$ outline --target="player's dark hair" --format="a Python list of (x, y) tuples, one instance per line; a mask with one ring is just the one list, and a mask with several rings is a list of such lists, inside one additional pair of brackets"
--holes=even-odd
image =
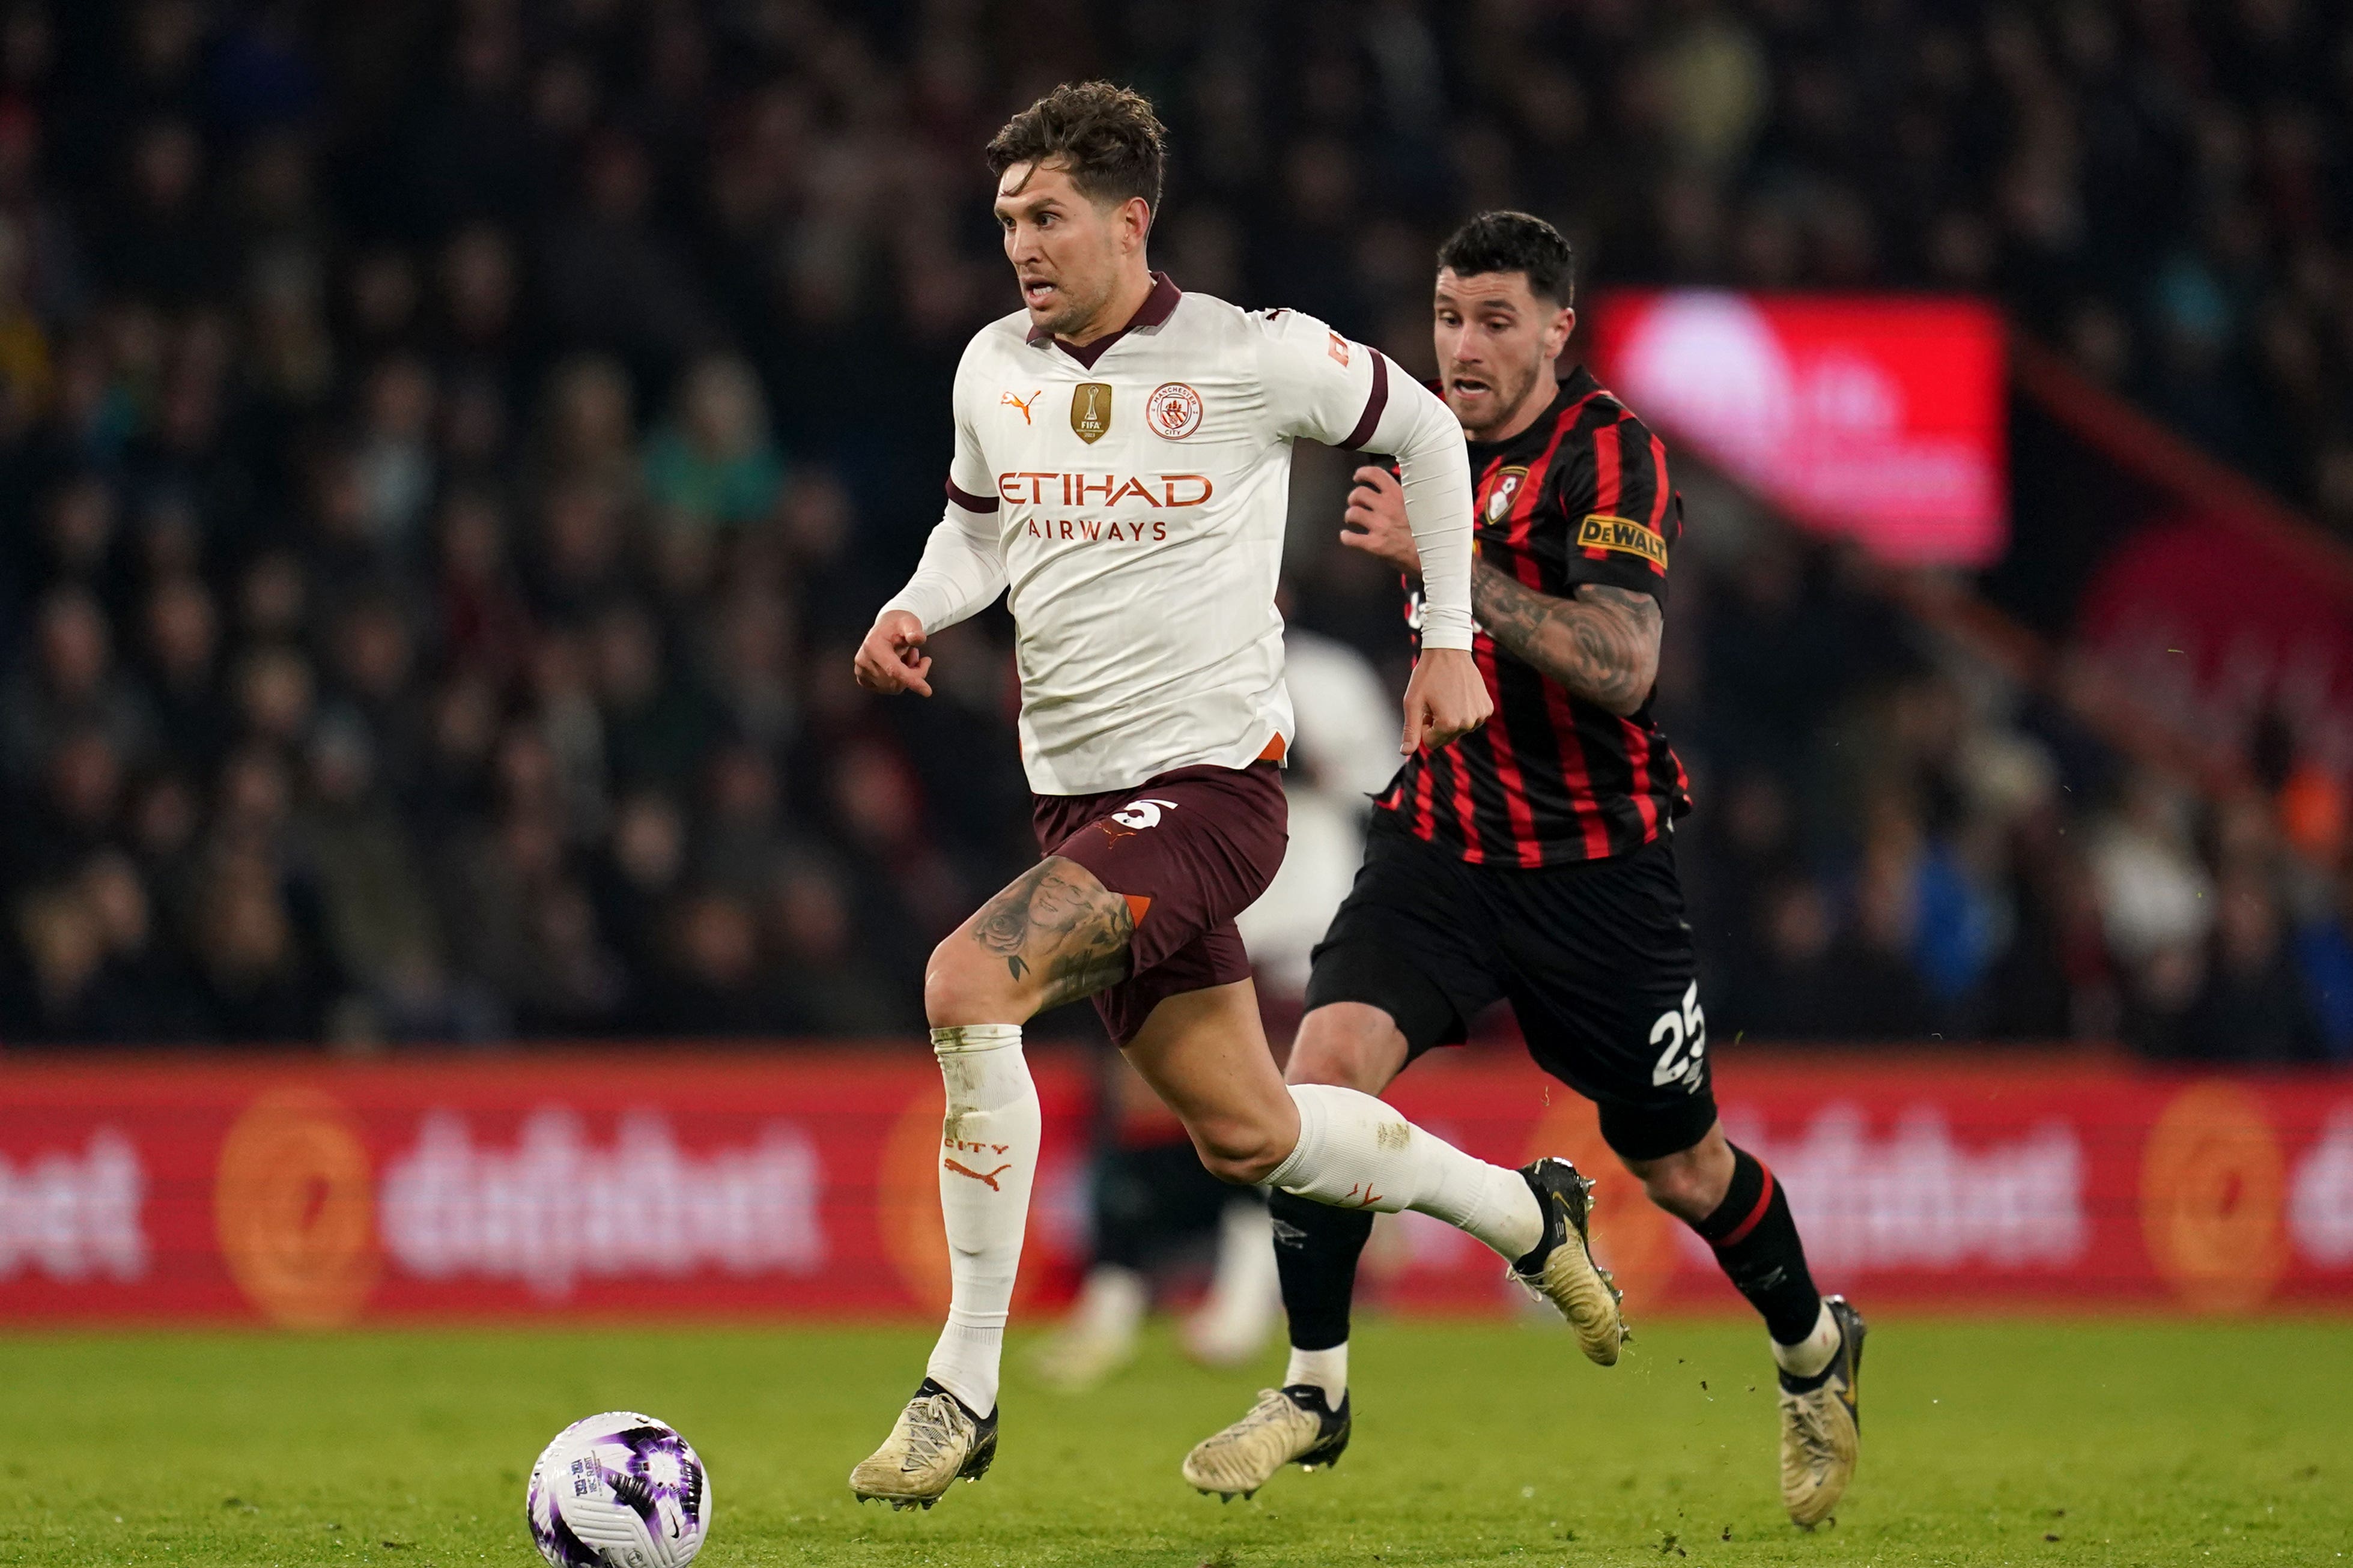
[(1478, 214), (1455, 231), (1438, 250), (1438, 267), (1465, 276), (1518, 271), (1525, 274), (1531, 292), (1565, 307), (1574, 303), (1575, 260), (1569, 242), (1548, 222), (1522, 211), (1500, 210)]
[(1103, 80), (1061, 84), (1011, 118), (988, 143), (985, 154), (992, 174), (1000, 176), (1015, 163), (1058, 162), (1066, 168), (1076, 188), (1092, 201), (1117, 203), (1140, 196), (1156, 215), (1161, 200), (1166, 134), (1149, 100), (1136, 91)]

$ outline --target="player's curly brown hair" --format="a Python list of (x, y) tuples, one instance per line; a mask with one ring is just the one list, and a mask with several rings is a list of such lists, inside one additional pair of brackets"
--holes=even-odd
[(1120, 202), (1140, 196), (1156, 215), (1161, 200), (1166, 134), (1149, 100), (1133, 89), (1103, 80), (1060, 85), (1009, 120), (987, 146), (987, 162), (993, 174), (1000, 176), (1013, 164), (1060, 162), (1082, 194), (1097, 202)]

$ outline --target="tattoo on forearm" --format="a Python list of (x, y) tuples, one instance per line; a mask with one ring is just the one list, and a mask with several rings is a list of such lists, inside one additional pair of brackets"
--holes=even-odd
[(1622, 716), (1637, 710), (1655, 681), (1662, 615), (1657, 600), (1646, 594), (1591, 584), (1578, 585), (1570, 598), (1556, 597), (1529, 589), (1482, 561), (1472, 571), (1472, 600), (1475, 617), (1496, 642), (1577, 696)]
[(1046, 988), (1039, 1004), (1040, 1010), (1089, 995), (1125, 977), (1134, 921), (1125, 899), (1109, 892), (1073, 861), (1056, 857), (1045, 859), (990, 900), (972, 922), (971, 939), (1004, 958), (1016, 982), (1040, 973)]

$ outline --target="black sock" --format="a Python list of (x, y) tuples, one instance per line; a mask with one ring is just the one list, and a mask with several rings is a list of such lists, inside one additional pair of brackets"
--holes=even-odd
[(1092, 1198), (1095, 1261), (1140, 1272), (1147, 1270), (1176, 1245), (1214, 1228), (1234, 1189), (1207, 1173), (1188, 1141), (1107, 1148), (1098, 1154), (1093, 1172)]
[(1373, 1213), (1361, 1209), (1340, 1209), (1278, 1190), (1270, 1194), (1269, 1203), (1283, 1300), (1289, 1321), (1290, 1342), (1293, 1348), (1311, 1351), (1330, 1349), (1347, 1342), (1356, 1268), (1373, 1226)]
[(1771, 1337), (1780, 1344), (1796, 1344), (1814, 1330), (1822, 1306), (1808, 1270), (1803, 1247), (1784, 1192), (1767, 1166), (1736, 1145), (1734, 1173), (1725, 1198), (1714, 1212), (1692, 1226), (1710, 1244), (1728, 1279), (1764, 1317)]

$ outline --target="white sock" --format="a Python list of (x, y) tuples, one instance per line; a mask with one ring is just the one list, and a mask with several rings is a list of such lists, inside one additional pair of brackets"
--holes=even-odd
[(1335, 1412), (1346, 1393), (1348, 1346), (1345, 1342), (1327, 1349), (1310, 1351), (1292, 1347), (1282, 1385), (1309, 1384), (1323, 1390), (1327, 1406)]
[(1290, 1087), (1301, 1118), (1300, 1142), (1268, 1181), (1283, 1191), (1336, 1206), (1390, 1212), (1410, 1209), (1440, 1218), (1472, 1235), (1513, 1262), (1535, 1248), (1543, 1236), (1543, 1213), (1528, 1184), (1518, 1173), (1475, 1159), (1409, 1122), (1377, 1098), (1342, 1087), (1309, 1084)]
[(934, 1028), (931, 1034), (947, 1092), (939, 1183), (951, 1268), (952, 1297), (948, 1319), (927, 1367), (928, 1375), (981, 1415), (996, 1408), (1003, 1337), (1021, 1250), (1041, 1131), (1040, 1106), (1021, 1050), (1021, 1027), (1016, 1024)]
[(1786, 1345), (1767, 1339), (1779, 1369), (1799, 1379), (1819, 1375), (1830, 1363), (1838, 1350), (1840, 1336), (1837, 1323), (1826, 1302), (1820, 1308), (1815, 1326), (1806, 1338), (1794, 1344)]

